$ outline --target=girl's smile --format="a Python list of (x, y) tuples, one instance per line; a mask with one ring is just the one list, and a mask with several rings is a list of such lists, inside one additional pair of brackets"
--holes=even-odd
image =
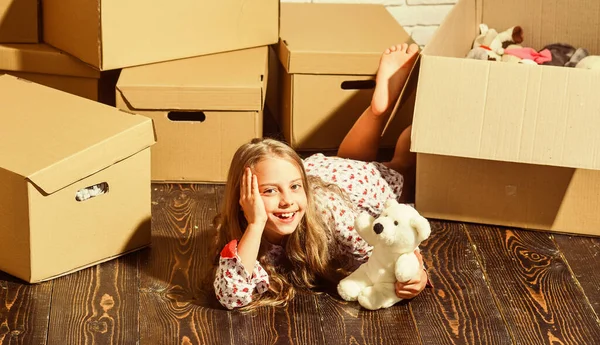
[(284, 213), (274, 213), (275, 216), (279, 218), (281, 222), (285, 223), (289, 223), (292, 222), (295, 218), (296, 212), (288, 212)]

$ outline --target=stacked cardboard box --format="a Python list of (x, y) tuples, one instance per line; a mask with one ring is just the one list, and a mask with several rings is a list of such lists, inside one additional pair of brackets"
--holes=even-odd
[(417, 153), (417, 183), (416, 206), (427, 217), (600, 236), (600, 141), (598, 137), (600, 130), (600, 71), (565, 67), (517, 64), (466, 59), (482, 23), (501, 30), (518, 25), (522, 27), (525, 39), (523, 44), (538, 51), (547, 45), (559, 42), (585, 48), (593, 55), (600, 55), (600, 38), (598, 34), (600, 2), (586, 0), (563, 2), (550, 2), (542, 0), (519, 2), (460, 0), (422, 53), (412, 135), (412, 150)]
[[(166, 2), (148, 5), (146, 1), (137, 0), (124, 2), (63, 0), (0, 0), (0, 44), (7, 43), (12, 46), (0, 48), (0, 72), (19, 76), (61, 90), (114, 106), (114, 91), (119, 72), (122, 68), (274, 44), (278, 41), (279, 25), (279, 0), (209, 2), (192, 0), (181, 0), (176, 3)], [(57, 74), (66, 77), (82, 77), (88, 79), (56, 78)], [(39, 46), (21, 44), (38, 42)], [(78, 66), (72, 61), (79, 60)]]
[[(193, 180), (222, 181), (230, 159), (227, 154), (243, 142), (262, 135), (262, 115), (268, 77), (268, 46), (277, 43), (279, 31), (279, 0), (187, 1), (151, 3), (144, 1), (107, 1), (41, 0), (43, 18), (38, 18), (37, 0), (0, 0), (0, 75), (0, 90), (0, 184), (6, 188), (0, 196), (0, 269), (28, 282), (38, 282), (60, 276), (150, 245), (150, 194), (152, 173), (159, 180)], [(119, 105), (128, 111), (120, 111), (105, 104), (115, 104), (116, 82), (122, 71), (123, 76), (119, 85)], [(157, 139), (162, 145), (156, 149), (157, 161), (165, 165), (151, 165), (151, 147)], [(157, 138), (154, 123), (159, 129)]]
[[(286, 141), (297, 149), (336, 149), (355, 121), (370, 103), (374, 88), (374, 79), (382, 52), (393, 44), (412, 43), (410, 37), (382, 5), (282, 3), (279, 40), (276, 44), (148, 65), (124, 68), (117, 84), (117, 106), (121, 109), (153, 117), (157, 125), (158, 144), (153, 150), (152, 180), (158, 181), (225, 182), (231, 158), (239, 145), (253, 137), (262, 137), (265, 102), (269, 103)], [(400, 132), (410, 123), (413, 103), (409, 97), (414, 95), (414, 88), (406, 92), (394, 122), (383, 139), (383, 146), (393, 146)]]
[[(287, 141), (297, 150), (336, 150), (346, 134), (361, 114), (370, 104), (375, 85), (374, 81), (382, 52), (393, 44), (414, 43), (407, 33), (382, 5), (357, 4), (290, 3), (281, 3), (281, 26), (280, 39), (276, 49), (279, 62), (277, 87), (270, 90), (268, 105), (276, 116)], [(393, 146), (402, 130), (410, 124), (414, 102), (409, 101), (415, 88), (408, 87), (403, 90), (395, 121), (382, 139), (382, 146)], [(277, 64), (273, 63), (273, 71)]]
[(153, 181), (225, 182), (231, 160), (235, 151), (239, 146), (253, 138), (262, 136), (263, 112), (268, 74), (268, 46), (249, 49), (123, 69), (117, 85), (117, 107), (132, 112), (150, 117), (155, 121), (159, 141), (152, 151), (152, 177)]
[(108, 70), (248, 48), (272, 44), (277, 42), (279, 30), (279, 0), (238, 0), (216, 1), (179, 0), (173, 2), (165, 1), (130, 0), (126, 1), (76, 0), (42, 0), (43, 10), (43, 38), (45, 42), (69, 53), (100, 70)]
[(114, 93), (114, 83), (111, 91), (102, 87), (103, 83), (110, 80), (110, 73), (102, 73), (90, 67), (79, 60), (46, 44), (0, 44), (0, 73), (5, 73), (86, 98), (104, 103), (109, 103), (106, 99), (110, 97), (110, 93)]

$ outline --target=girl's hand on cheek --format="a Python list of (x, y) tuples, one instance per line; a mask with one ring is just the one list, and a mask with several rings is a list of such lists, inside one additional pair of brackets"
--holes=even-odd
[(240, 204), (241, 206), (248, 224), (255, 224), (264, 226), (267, 221), (267, 215), (262, 198), (259, 191), (257, 177), (252, 173), (251, 169), (247, 167), (245, 170), (240, 186)]

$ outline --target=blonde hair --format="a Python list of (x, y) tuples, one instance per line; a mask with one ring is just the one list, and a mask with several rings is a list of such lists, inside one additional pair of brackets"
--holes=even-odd
[[(301, 174), (307, 198), (307, 205), (305, 215), (294, 232), (289, 236), (285, 245), (285, 259), (275, 267), (266, 257), (269, 245), (262, 241), (257, 259), (269, 275), (270, 287), (268, 291), (254, 298), (252, 302), (240, 310), (251, 310), (261, 306), (269, 306), (286, 305), (295, 295), (297, 289), (309, 290), (317, 286), (319, 279), (331, 280), (335, 281), (340, 271), (331, 256), (332, 237), (327, 223), (314, 207), (314, 189), (328, 187), (319, 177), (307, 175), (301, 158), (291, 147), (277, 140), (256, 138), (240, 147), (234, 155), (229, 169), (224, 198), (220, 212), (215, 218), (214, 223), (217, 232), (211, 253), (217, 259), (222, 248), (233, 239), (240, 240), (247, 224), (240, 205), (240, 185), (245, 167), (252, 167), (266, 158), (275, 157), (286, 159), (296, 165)], [(215, 266), (210, 273), (213, 280), (218, 263), (216, 259)]]

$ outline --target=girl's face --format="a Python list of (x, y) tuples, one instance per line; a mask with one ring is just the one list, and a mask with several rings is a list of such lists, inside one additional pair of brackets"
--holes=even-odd
[(295, 231), (304, 215), (307, 204), (307, 197), (300, 170), (292, 161), (277, 157), (272, 157), (263, 160), (254, 166), (253, 172), (257, 177), (259, 191), (263, 201), (268, 219), (265, 227), (264, 234), (265, 238), (270, 242), (276, 244), (280, 243), (283, 238)]

